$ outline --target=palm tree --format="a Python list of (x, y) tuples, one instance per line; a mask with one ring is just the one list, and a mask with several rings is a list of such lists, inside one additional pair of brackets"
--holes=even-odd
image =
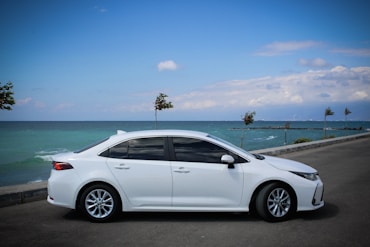
[(347, 115), (351, 114), (351, 111), (346, 107), (344, 111), (345, 117), (345, 127), (347, 130)]
[(326, 117), (329, 116), (334, 115), (334, 113), (329, 106), (328, 108), (326, 108), (324, 115), (324, 138), (326, 138), (326, 128), (327, 130), (326, 125)]
[(12, 82), (9, 82), (7, 83), (3, 86), (1, 86), (1, 81), (0, 84), (0, 109), (3, 110), (12, 110), (11, 106), (15, 104), (15, 101), (13, 97), (14, 92), (12, 90), (13, 86)]
[(166, 99), (168, 96), (166, 94), (160, 93), (159, 96), (158, 95), (154, 104), (155, 110), (155, 127), (157, 130), (157, 111), (161, 111), (160, 110), (173, 108), (173, 106), (172, 102), (167, 102)]
[[(257, 113), (254, 111), (252, 112), (246, 112), (243, 118), (242, 118), (244, 122), (245, 125), (248, 125), (253, 123), (254, 121), (254, 115)], [(240, 146), (242, 149), (243, 145), (245, 132), (245, 128), (244, 130), (243, 128), (242, 133)]]

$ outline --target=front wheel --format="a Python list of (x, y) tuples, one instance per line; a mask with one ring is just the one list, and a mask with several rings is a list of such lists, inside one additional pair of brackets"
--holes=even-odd
[(121, 203), (119, 197), (117, 193), (114, 189), (107, 185), (103, 184), (95, 184), (85, 189), (81, 196), (80, 203), (80, 208), (85, 215), (92, 221), (97, 222), (104, 222), (112, 220), (117, 213), (119, 212)]
[(259, 193), (256, 199), (256, 209), (258, 213), (263, 219), (267, 221), (274, 222), (283, 221), (289, 219), (296, 210), (296, 201), (294, 192), (287, 186), (283, 184), (276, 183), (272, 183), (265, 186)]

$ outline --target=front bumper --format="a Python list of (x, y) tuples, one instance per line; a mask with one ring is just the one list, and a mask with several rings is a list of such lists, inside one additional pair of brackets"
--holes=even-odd
[(320, 184), (318, 184), (315, 191), (312, 201), (312, 205), (317, 206), (321, 205), (322, 203), (323, 205), (323, 199), (324, 187), (322, 183)]
[(297, 192), (297, 200), (298, 204), (297, 207), (297, 211), (306, 211), (315, 210), (324, 206), (323, 194), (324, 192), (324, 186), (322, 182), (319, 177), (319, 179), (315, 181), (304, 181), (304, 183), (301, 183), (299, 189), (295, 192)]

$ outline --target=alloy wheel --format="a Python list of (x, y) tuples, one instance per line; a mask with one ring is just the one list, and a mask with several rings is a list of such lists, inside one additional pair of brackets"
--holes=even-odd
[(88, 193), (85, 199), (85, 208), (87, 213), (92, 217), (96, 219), (100, 219), (109, 216), (112, 212), (114, 208), (114, 199), (111, 194), (107, 191), (103, 189), (94, 189)]
[(291, 198), (288, 192), (288, 191), (283, 188), (276, 188), (272, 190), (267, 199), (267, 207), (271, 215), (275, 217), (282, 217), (286, 215), (289, 211), (291, 206)]

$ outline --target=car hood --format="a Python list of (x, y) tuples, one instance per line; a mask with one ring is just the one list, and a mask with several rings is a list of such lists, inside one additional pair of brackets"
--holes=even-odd
[(270, 156), (265, 156), (264, 154), (265, 160), (263, 160), (272, 166), (278, 169), (289, 171), (298, 172), (311, 173), (315, 173), (318, 171), (313, 168), (300, 162), (295, 161), (281, 158)]

